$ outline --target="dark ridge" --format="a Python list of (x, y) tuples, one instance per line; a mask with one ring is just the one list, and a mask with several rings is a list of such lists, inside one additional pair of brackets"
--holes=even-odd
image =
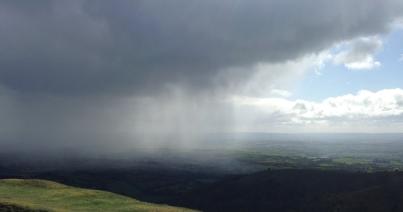
[(374, 211), (403, 211), (403, 172), (387, 172), (369, 173), (337, 171), (305, 170), (284, 170), (268, 171), (270, 170), (247, 175), (231, 177), (193, 191), (184, 198), (183, 204), (206, 211), (291, 211), (312, 212), (335, 211), (341, 212)]
[(27, 208), (17, 206), (10, 204), (0, 203), (0, 212), (48, 212), (45, 210), (35, 210)]

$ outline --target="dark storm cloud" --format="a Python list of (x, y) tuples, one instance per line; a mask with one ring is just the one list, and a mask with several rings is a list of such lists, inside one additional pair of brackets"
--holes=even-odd
[[(167, 1), (38, 1), (33, 2), (4, 0), (0, 2), (0, 82), (5, 87), (25, 93), (48, 93), (56, 95), (110, 94), (149, 94), (164, 88), (168, 85), (172, 84), (196, 91), (223, 85), (216, 75), (223, 70), (234, 67), (247, 67), (259, 62), (280, 62), (294, 59), (308, 53), (317, 52), (341, 40), (345, 40), (364, 35), (378, 34), (387, 31), (390, 23), (402, 13), (402, 0), (363, 0), (317, 1), (313, 0), (295, 1), (232, 0), (212, 1), (179, 0)], [(226, 82), (236, 81), (248, 77), (249, 72), (228, 73)]]
[[(66, 153), (65, 148), (83, 152), (87, 151), (98, 152), (125, 149), (135, 143), (148, 144), (152, 146), (164, 145), (179, 147), (192, 145), (206, 133), (226, 131), (232, 127), (235, 118), (231, 105), (223, 100), (235, 91), (234, 87), (254, 74), (252, 67), (258, 63), (281, 63), (324, 50), (341, 41), (387, 32), (391, 23), (403, 14), (403, 2), (399, 0), (275, 0), (141, 0), (44, 1), (0, 0), (0, 152), (11, 150), (33, 152), (57, 150)], [(279, 73), (279, 68), (268, 70), (275, 78)]]

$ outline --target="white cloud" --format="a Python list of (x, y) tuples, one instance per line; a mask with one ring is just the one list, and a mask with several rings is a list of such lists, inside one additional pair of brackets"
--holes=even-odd
[(347, 63), (345, 65), (348, 69), (355, 70), (368, 70), (381, 66), (381, 64), (379, 61), (375, 61), (373, 57), (371, 56), (367, 56), (366, 58), (360, 61), (353, 62)]
[(272, 89), (271, 92), (272, 95), (275, 96), (282, 97), (286, 98), (292, 96), (292, 93), (286, 90), (278, 89)]
[(399, 60), (399, 61), (403, 62), (403, 54), (401, 54)]
[[(330, 130), (336, 127), (344, 126), (346, 129), (354, 131), (358, 126), (367, 130), (377, 125), (384, 125), (391, 126), (395, 124), (403, 125), (403, 89), (397, 88), (395, 89), (387, 89), (374, 92), (362, 90), (355, 94), (350, 94), (328, 98), (322, 101), (290, 100), (282, 98), (268, 98), (234, 97), (232, 100), (238, 109), (240, 120), (245, 119), (252, 129), (257, 126), (269, 126), (269, 128), (277, 127), (280, 125), (284, 127), (292, 127), (299, 126), (302, 130), (317, 127), (324, 128)], [(391, 127), (388, 130), (402, 131), (399, 129)], [(253, 111), (246, 114), (241, 114), (245, 111)]]
[(381, 62), (377, 61), (374, 56), (382, 47), (383, 44), (381, 39), (376, 36), (371, 37), (364, 37), (348, 42), (344, 45), (348, 46), (348, 50), (343, 50), (335, 54), (332, 61), (336, 64), (343, 64), (347, 68), (353, 70), (370, 70), (381, 66)]

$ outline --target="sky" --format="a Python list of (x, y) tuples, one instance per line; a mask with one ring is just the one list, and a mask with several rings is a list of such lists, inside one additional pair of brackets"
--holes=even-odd
[[(389, 31), (385, 33), (359, 37), (351, 40), (341, 42), (315, 55), (296, 62), (297, 69), (305, 67), (298, 71), (304, 72), (297, 80), (293, 79), (291, 84), (284, 84), (281, 79), (279, 84), (273, 83), (268, 87), (269, 91), (264, 91), (269, 96), (249, 96), (237, 97), (236, 102), (240, 103), (248, 108), (242, 110), (257, 110), (253, 118), (249, 120), (249, 126), (242, 126), (245, 131), (255, 131), (248, 127), (262, 118), (261, 114), (265, 114), (272, 121), (283, 123), (281, 127), (267, 127), (261, 122), (267, 122), (267, 119), (257, 123), (261, 126), (260, 131), (289, 132), (289, 130), (296, 132), (330, 132), (353, 133), (398, 133), (402, 132), (401, 116), (402, 112), (403, 62), (402, 54), (403, 48), (403, 30), (400, 19), (391, 26)], [(287, 65), (282, 66), (287, 69)]]
[(34, 2), (18, 0), (0, 0), (0, 146), (4, 149), (22, 149), (43, 151), (94, 149), (108, 150), (136, 145), (164, 146), (174, 143), (182, 147), (191, 146), (204, 139), (206, 134), (221, 132), (267, 132), (294, 133), (309, 132), (372, 133), (403, 132), (403, 41), (403, 2), (399, 0), (342, 0), (338, 1), (292, 0), (208, 0), (136, 1), (82, 0), (60, 1), (39, 0)]
[(388, 88), (402, 88), (403, 80), (403, 62), (401, 59), (403, 48), (403, 28), (395, 27), (388, 33), (383, 35), (379, 38), (382, 44), (376, 52), (374, 52), (374, 60), (379, 61), (379, 66), (370, 68), (365, 70), (357, 70), (351, 69), (339, 64), (326, 63), (326, 67), (322, 67), (316, 72), (312, 71), (303, 77), (303, 78), (294, 89), (295, 91), (295, 97), (317, 101), (330, 96), (336, 96), (348, 93), (355, 93), (360, 90), (367, 90), (376, 91)]

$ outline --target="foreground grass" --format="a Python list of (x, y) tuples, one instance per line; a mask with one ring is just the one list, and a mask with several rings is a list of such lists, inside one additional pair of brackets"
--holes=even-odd
[(3, 208), (10, 207), (16, 207), (30, 211), (55, 211), (59, 212), (68, 211), (160, 211), (165, 212), (188, 211), (192, 211), (188, 209), (142, 202), (131, 198), (103, 191), (78, 188), (44, 180), (3, 179), (5, 180), (0, 180), (0, 212), (1, 210), (1, 205)]

